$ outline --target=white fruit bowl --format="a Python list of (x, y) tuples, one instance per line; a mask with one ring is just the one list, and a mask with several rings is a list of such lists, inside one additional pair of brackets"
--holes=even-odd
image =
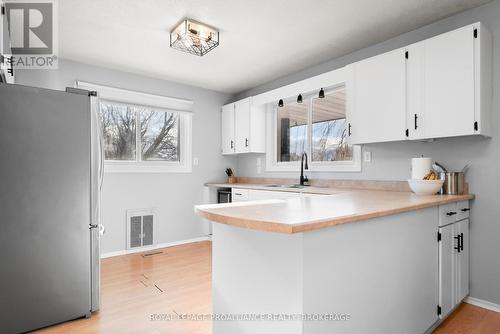
[(424, 180), (414, 179), (410, 179), (409, 178), (408, 183), (411, 189), (415, 194), (420, 195), (432, 195), (437, 193), (441, 188), (444, 182), (444, 180)]

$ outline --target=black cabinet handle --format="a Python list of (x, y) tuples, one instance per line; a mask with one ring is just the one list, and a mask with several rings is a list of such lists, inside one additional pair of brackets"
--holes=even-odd
[(447, 212), (446, 215), (448, 216), (452, 216), (457, 214), (457, 212)]
[(249, 145), (249, 143), (248, 138), (245, 138), (245, 147), (248, 147)]
[(460, 246), (459, 246), (462, 252), (464, 250), (464, 246), (463, 248), (464, 244), (463, 233), (460, 233), (460, 237), (459, 242), (460, 242)]
[(231, 149), (235, 148), (234, 147), (234, 142), (235, 141), (231, 140)]
[(417, 114), (414, 114), (414, 129), (416, 130), (418, 127), (417, 121), (418, 117)]
[(349, 123), (348, 126), (348, 136), (351, 136), (351, 123)]
[(458, 235), (453, 238), (456, 240), (457, 240), (457, 246), (453, 248), (459, 253), (461, 252), (461, 246), (460, 235)]
[(242, 196), (242, 194), (240, 193), (236, 193), (233, 195), (238, 196)]
[(461, 210), (462, 212), (466, 212), (470, 211), (470, 208), (462, 208)]

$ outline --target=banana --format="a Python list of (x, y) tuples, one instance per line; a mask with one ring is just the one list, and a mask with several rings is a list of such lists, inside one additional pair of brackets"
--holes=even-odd
[(430, 172), (426, 174), (423, 178), (423, 180), (437, 180), (437, 176), (435, 172), (434, 171), (430, 171)]

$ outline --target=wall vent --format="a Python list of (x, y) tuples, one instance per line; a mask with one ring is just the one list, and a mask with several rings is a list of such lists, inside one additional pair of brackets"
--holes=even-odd
[(133, 249), (152, 246), (154, 245), (155, 225), (155, 214), (153, 209), (132, 209), (127, 211), (127, 249)]

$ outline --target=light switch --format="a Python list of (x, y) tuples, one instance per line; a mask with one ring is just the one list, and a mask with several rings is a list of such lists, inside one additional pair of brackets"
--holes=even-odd
[(371, 162), (372, 160), (372, 153), (369, 151), (365, 151), (364, 154), (364, 162)]
[(193, 166), (197, 166), (199, 164), (199, 160), (196, 156), (194, 159), (193, 157)]

